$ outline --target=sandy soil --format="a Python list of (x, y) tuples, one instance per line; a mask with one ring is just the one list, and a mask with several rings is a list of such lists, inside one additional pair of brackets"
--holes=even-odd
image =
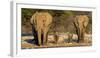
[(74, 35), (72, 40), (75, 40), (69, 43), (65, 41), (68, 39), (66, 35), (65, 39), (64, 37), (59, 37), (58, 43), (54, 43), (54, 40), (51, 35), (50, 37), (49, 35), (48, 39), (48, 43), (45, 45), (38, 46), (32, 43), (27, 42), (26, 40), (31, 40), (35, 37), (29, 36), (22, 36), (21, 41), (21, 47), (22, 49), (26, 49), (39, 48), (47, 48), (60, 47), (72, 47), (85, 46), (92, 46), (92, 37), (90, 35), (86, 35), (85, 38), (85, 42), (83, 43), (76, 43), (75, 41), (77, 37), (78, 36)]

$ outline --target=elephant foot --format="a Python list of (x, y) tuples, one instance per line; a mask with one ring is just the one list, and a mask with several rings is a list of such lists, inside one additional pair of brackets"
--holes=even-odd
[(80, 40), (79, 43), (84, 43), (84, 40)]
[(35, 44), (37, 46), (41, 46), (39, 44)]
[(43, 45), (47, 45), (47, 43), (43, 43)]
[(41, 46), (43, 44), (39, 43), (38, 46)]

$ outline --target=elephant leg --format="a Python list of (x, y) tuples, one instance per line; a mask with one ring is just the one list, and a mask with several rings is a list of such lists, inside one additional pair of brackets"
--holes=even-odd
[(82, 29), (80, 33), (80, 43), (83, 43), (84, 41), (84, 29)]
[(81, 38), (82, 38), (81, 42), (84, 43), (84, 33), (82, 33)]
[(82, 38), (82, 42), (84, 42), (85, 33), (85, 29), (83, 29), (82, 32), (81, 36)]
[(83, 33), (81, 29), (80, 34), (80, 39), (79, 43), (82, 43), (83, 42), (83, 38), (81, 37), (83, 37)]
[(83, 36), (81, 32), (80, 34), (80, 39), (79, 43), (82, 43), (83, 41), (82, 35)]
[(38, 30), (38, 42), (40, 46), (41, 44), (41, 30)]
[(46, 34), (46, 45), (48, 42), (48, 31)]
[(46, 44), (46, 32), (44, 32), (43, 37), (43, 45)]
[(45, 29), (43, 35), (43, 45), (47, 43), (46, 40), (47, 42), (47, 29)]
[(68, 37), (68, 43), (70, 43), (73, 35), (71, 34), (69, 34)]
[(80, 30), (78, 28), (77, 32), (78, 38), (77, 43), (81, 42), (80, 41)]

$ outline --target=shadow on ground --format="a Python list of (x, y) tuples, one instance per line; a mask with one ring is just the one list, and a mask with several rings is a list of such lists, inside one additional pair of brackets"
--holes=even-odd
[(38, 45), (38, 40), (36, 39), (26, 39), (25, 41), (28, 43)]

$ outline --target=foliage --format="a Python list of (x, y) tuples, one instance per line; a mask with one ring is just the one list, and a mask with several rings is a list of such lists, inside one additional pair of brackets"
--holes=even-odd
[(22, 11), (21, 14), (22, 21), (21, 19), (23, 28), (25, 26), (29, 26), (27, 27), (31, 28), (31, 25), (28, 23), (30, 23), (30, 19), (31, 17), (36, 11), (41, 12), (41, 11), (48, 12), (53, 16), (53, 21), (51, 25), (52, 25), (50, 28), (49, 32), (68, 32), (75, 33), (75, 28), (73, 24), (75, 14), (76, 15), (84, 15), (85, 14), (86, 16), (87, 14), (90, 19), (87, 29), (87, 33), (88, 31), (92, 32), (92, 13), (88, 11), (78, 11), (64, 10), (54, 10), (40, 9), (31, 9), (27, 8), (23, 8), (20, 10)]

